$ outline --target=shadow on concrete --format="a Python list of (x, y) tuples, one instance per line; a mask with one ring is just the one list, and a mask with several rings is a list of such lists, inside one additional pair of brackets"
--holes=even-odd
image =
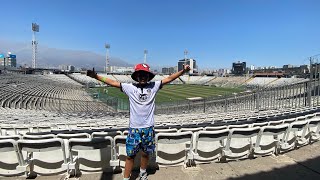
[(294, 161), (297, 162), (293, 165), (289, 165), (281, 168), (275, 168), (270, 171), (263, 171), (263, 168), (260, 173), (250, 174), (246, 174), (242, 176), (229, 178), (227, 179), (232, 180), (268, 180), (292, 180), (309, 179), (311, 180), (320, 179), (320, 155), (319, 157), (311, 159), (309, 159), (305, 161)]

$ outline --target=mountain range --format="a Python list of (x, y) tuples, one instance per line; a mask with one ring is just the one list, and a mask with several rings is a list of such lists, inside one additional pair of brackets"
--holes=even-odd
[[(95, 67), (96, 70), (101, 71), (105, 65), (106, 56), (100, 54), (88, 51), (78, 50), (70, 50), (54, 48), (48, 47), (43, 45), (39, 46), (38, 44), (37, 63), (37, 67), (50, 68), (55, 68), (61, 65), (72, 65), (78, 68), (90, 68)], [(6, 40), (0, 40), (0, 54), (4, 54), (6, 55), (9, 51), (17, 56), (17, 66), (25, 66), (23, 65), (31, 66), (32, 60), (32, 49), (31, 42), (27, 43), (19, 42), (13, 42)], [(133, 65), (119, 58), (114, 57), (110, 57), (110, 66), (133, 67)]]

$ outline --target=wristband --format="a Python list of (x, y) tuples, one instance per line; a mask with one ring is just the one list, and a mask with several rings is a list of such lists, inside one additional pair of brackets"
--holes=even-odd
[(102, 77), (101, 80), (101, 81), (105, 82), (107, 78), (106, 77)]

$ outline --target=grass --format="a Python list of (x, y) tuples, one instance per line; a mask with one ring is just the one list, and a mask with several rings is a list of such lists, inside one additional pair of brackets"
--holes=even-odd
[[(209, 97), (213, 97), (221, 95), (227, 95), (235, 92), (236, 93), (243, 91), (243, 89), (241, 88), (235, 88), (213, 87), (207, 86), (191, 85), (165, 85), (158, 93), (156, 97), (156, 104), (159, 104), (171, 102), (183, 100), (186, 100), (186, 98), (195, 97), (201, 97), (205, 98)], [(108, 87), (106, 88), (96, 88), (95, 90), (99, 92), (100, 92), (100, 97), (115, 97), (121, 99), (126, 102), (128, 102), (128, 98), (120, 89), (112, 87)], [(105, 93), (106, 91), (107, 89), (107, 93)]]

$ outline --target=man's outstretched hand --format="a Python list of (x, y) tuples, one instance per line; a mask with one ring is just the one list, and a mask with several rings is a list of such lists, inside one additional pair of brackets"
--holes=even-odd
[(189, 72), (190, 70), (190, 66), (188, 65), (184, 65), (184, 70), (183, 68), (184, 72)]
[(93, 70), (87, 70), (87, 76), (92, 77), (90, 78), (95, 78), (96, 80), (97, 74), (94, 69), (93, 67)]

